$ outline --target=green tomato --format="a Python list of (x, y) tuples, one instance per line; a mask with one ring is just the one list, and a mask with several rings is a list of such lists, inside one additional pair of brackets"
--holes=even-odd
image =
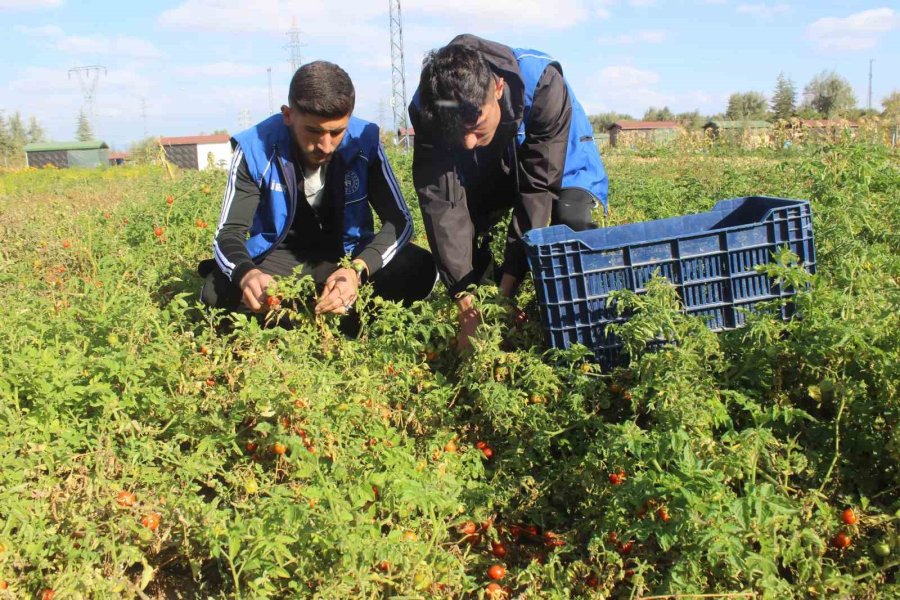
[(255, 494), (258, 490), (258, 485), (255, 479), (249, 479), (244, 484), (245, 491), (249, 494)]
[(891, 552), (890, 546), (885, 542), (878, 542), (873, 545), (872, 549), (876, 555), (883, 558), (889, 556)]

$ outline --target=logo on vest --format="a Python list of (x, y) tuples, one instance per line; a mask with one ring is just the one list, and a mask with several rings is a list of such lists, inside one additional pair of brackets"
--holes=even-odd
[(355, 172), (349, 171), (345, 173), (345, 195), (349, 196), (355, 193), (359, 190), (360, 183), (358, 175)]

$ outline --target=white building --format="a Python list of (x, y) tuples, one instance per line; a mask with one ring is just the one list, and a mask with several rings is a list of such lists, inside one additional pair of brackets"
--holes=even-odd
[(172, 163), (184, 169), (205, 169), (211, 165), (224, 168), (230, 163), (232, 152), (229, 135), (225, 134), (179, 137), (160, 137), (160, 144), (164, 148), (167, 159)]

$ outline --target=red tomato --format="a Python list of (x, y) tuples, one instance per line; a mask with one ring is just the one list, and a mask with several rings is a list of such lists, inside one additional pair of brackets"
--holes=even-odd
[(848, 525), (853, 525), (857, 523), (858, 519), (851, 508), (847, 508), (841, 512), (841, 518), (842, 522)]
[(839, 532), (832, 540), (832, 545), (839, 549), (845, 549), (849, 547), (852, 543), (851, 538), (844, 532)]
[(52, 589), (47, 588), (49, 589), (44, 589), (41, 594), (41, 600), (53, 600), (53, 599), (55, 595), (55, 591)]
[(166, 202), (168, 205), (172, 205), (174, 202), (174, 197), (170, 195), (169, 194), (166, 198)]
[(460, 533), (462, 533), (466, 535), (470, 535), (476, 533), (477, 527), (475, 523), (470, 521), (466, 521), (459, 528)]
[(164, 230), (161, 226), (156, 226), (154, 229), (154, 234), (156, 237), (160, 237), (164, 234)]
[(489, 446), (481, 449), (481, 450), (483, 454), (486, 459), (491, 459), (493, 456), (493, 451)]
[(256, 442), (252, 441), (248, 441), (245, 445), (245, 449), (249, 452), (252, 453), (256, 451), (258, 446)]
[(491, 552), (495, 557), (499, 558), (503, 558), (507, 555), (508, 551), (506, 545), (501, 541), (491, 541)]
[(63, 248), (65, 249), (69, 249), (71, 246), (71, 242), (68, 240), (63, 240), (62, 245)]
[(142, 525), (147, 528), (151, 530), (155, 530), (159, 527), (161, 518), (159, 514), (155, 512), (151, 512), (144, 516), (141, 521)]
[(496, 581), (500, 580), (504, 578), (506, 574), (506, 569), (502, 565), (496, 564), (489, 567), (488, 571), (488, 575), (491, 579)]
[(136, 497), (133, 493), (123, 490), (118, 493), (117, 497), (117, 501), (120, 506), (125, 507), (130, 507), (134, 505), (136, 501)]
[(622, 479), (620, 475), (616, 473), (609, 473), (608, 477), (609, 481), (612, 485), (619, 485), (622, 483)]
[(475, 447), (478, 449), (483, 449), (489, 446), (488, 445), (485, 441), (484, 441), (480, 440), (475, 443)]
[(660, 507), (657, 511), (657, 515), (660, 519), (660, 520), (664, 522), (668, 522), (671, 518), (667, 511), (665, 507)]
[(277, 455), (285, 455), (288, 449), (286, 445), (280, 442), (275, 442), (272, 447), (272, 451)]
[(266, 301), (267, 305), (271, 308), (276, 309), (280, 307), (281, 302), (281, 298), (277, 296), (267, 296)]

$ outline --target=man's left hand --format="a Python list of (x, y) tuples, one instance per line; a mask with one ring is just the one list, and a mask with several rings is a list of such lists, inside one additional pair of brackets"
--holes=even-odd
[(315, 308), (315, 314), (331, 313), (338, 314), (347, 314), (357, 298), (358, 292), (358, 276), (355, 270), (348, 268), (339, 268), (330, 275), (325, 282), (324, 288)]

